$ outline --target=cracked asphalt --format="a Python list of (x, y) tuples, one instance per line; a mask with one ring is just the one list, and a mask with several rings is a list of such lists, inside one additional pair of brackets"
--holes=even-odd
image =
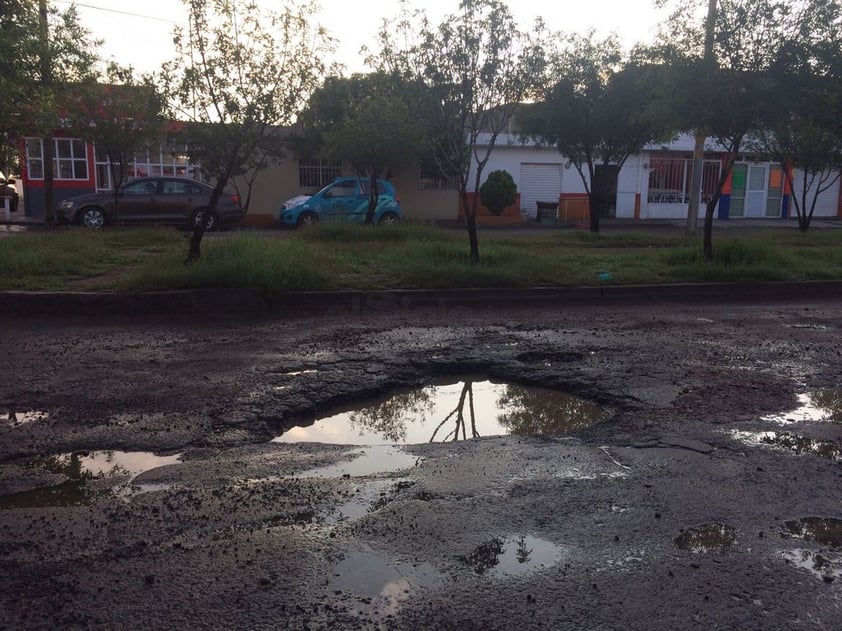
[[(0, 628), (487, 629), (842, 629), (842, 409), (842, 298), (824, 294), (794, 299), (586, 301), (511, 302), (449, 308), (331, 308), (314, 304), (308, 312), (255, 314), (0, 316), (3, 379), (0, 388)], [(391, 393), (424, 386), (441, 377), (483, 379), (570, 392), (602, 406), (610, 413), (604, 421), (562, 437), (504, 436), (402, 447), (411, 457), (394, 467), (361, 475), (310, 475), (315, 468), (351, 462), (357, 453), (342, 445), (271, 442), (286, 429)], [(102, 475), (80, 475), (80, 462), (101, 453), (139, 454), (158, 465), (135, 476), (128, 467)]]

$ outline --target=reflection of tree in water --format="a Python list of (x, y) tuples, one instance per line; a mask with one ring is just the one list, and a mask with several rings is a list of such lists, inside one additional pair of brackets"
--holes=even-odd
[(473, 391), (473, 381), (466, 381), (463, 385), (459, 400), (456, 408), (447, 415), (439, 424), (434, 431), (429, 442), (433, 443), (439, 431), (447, 422), (455, 417), (455, 425), (452, 431), (445, 435), (442, 442), (449, 440), (455, 441), (459, 440), (459, 434), (461, 429), (463, 441), (467, 439), (466, 425), (464, 411), (466, 400), (468, 404), (471, 428), (471, 438), (476, 438), (480, 436), (476, 426), (476, 418), (474, 406)]
[(830, 415), (830, 420), (837, 422), (842, 422), (842, 390), (822, 390), (811, 396), (815, 405), (828, 411)]
[(457, 559), (474, 570), (478, 574), (482, 574), (499, 563), (498, 558), (503, 552), (503, 541), (498, 538), (494, 539), (479, 545), (468, 556), (459, 556)]
[(406, 422), (407, 415), (418, 419), (423, 423), (427, 413), (431, 412), (434, 406), (432, 387), (397, 394), (383, 402), (349, 414), (349, 421), (361, 434), (368, 430), (376, 433), (386, 440), (397, 443), (405, 441), (407, 433)]
[(87, 482), (121, 472), (122, 468), (118, 464), (109, 472), (95, 473), (82, 467), (82, 460), (90, 455), (85, 452), (75, 452), (70, 454), (36, 457), (29, 462), (31, 467), (66, 476), (68, 479), (54, 486), (37, 488), (0, 497), (0, 508), (11, 508), (57, 506), (67, 506), (87, 504), (95, 494), (87, 488)]
[(498, 407), (503, 410), (498, 417), (499, 422), (513, 435), (536, 435), (559, 436), (588, 427), (605, 416), (605, 410), (583, 399), (567, 393), (539, 389), (513, 385), (508, 385), (504, 393), (497, 401)]
[(527, 549), (524, 535), (520, 535), (517, 542), (516, 558), (520, 564), (527, 563), (532, 552), (532, 549)]

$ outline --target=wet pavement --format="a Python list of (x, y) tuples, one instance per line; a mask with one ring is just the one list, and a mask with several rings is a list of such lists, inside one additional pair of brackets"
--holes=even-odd
[(325, 312), (283, 317), (77, 317), (1, 317), (4, 378), (0, 387), (0, 628), (497, 629), (842, 629), (842, 335), (842, 301), (826, 296), (799, 302), (505, 305), (495, 308)]

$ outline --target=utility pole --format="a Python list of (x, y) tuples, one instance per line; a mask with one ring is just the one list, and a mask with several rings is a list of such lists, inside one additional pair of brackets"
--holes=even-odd
[[(48, 92), (52, 85), (52, 63), (50, 47), (47, 4), (46, 0), (39, 0), (39, 21), (40, 75), (41, 85), (44, 92)], [(54, 209), (54, 192), (53, 188), (54, 174), (53, 168), (55, 145), (53, 138), (54, 129), (46, 130), (43, 142), (43, 150), (42, 154), (43, 164), (44, 197), (45, 209), (45, 220), (51, 222), (55, 220)], [(47, 120), (53, 118), (48, 115)]]
[[(695, 235), (697, 227), (702, 187), (702, 178), (704, 166), (704, 144), (706, 136), (703, 130), (696, 129), (691, 185), (686, 230), (686, 235)], [(704, 62), (706, 69), (710, 69), (714, 60), (714, 53), (713, 49), (717, 4), (717, 0), (709, 0), (704, 53)]]

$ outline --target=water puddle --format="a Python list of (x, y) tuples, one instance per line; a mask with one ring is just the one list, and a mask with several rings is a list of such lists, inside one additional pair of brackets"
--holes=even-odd
[(385, 503), (390, 491), (394, 485), (393, 480), (376, 480), (359, 487), (352, 498), (329, 511), (325, 518), (328, 523), (350, 523), (360, 519), (379, 506)]
[(0, 423), (4, 423), (12, 427), (17, 427), (25, 424), (48, 419), (50, 415), (46, 412), (33, 410), (27, 411), (15, 411), (11, 410), (7, 412), (0, 414)]
[(527, 535), (517, 535), (504, 538), (495, 538), (478, 546), (469, 555), (457, 557), (458, 560), (478, 574), (498, 578), (521, 576), (556, 564), (563, 557), (563, 550), (558, 546), (546, 540)]
[(736, 543), (736, 529), (727, 525), (715, 523), (687, 530), (677, 537), (674, 541), (675, 545), (681, 549), (696, 553), (703, 553), (716, 552), (723, 553)]
[(440, 575), (430, 564), (388, 561), (373, 553), (355, 552), (345, 554), (344, 558), (336, 566), (327, 587), (328, 592), (333, 598), (349, 601), (355, 611), (380, 618), (396, 614), (407, 600), (420, 589), (434, 586), (440, 582)]
[(297, 477), (308, 478), (312, 477), (325, 478), (358, 477), (392, 473), (396, 473), (414, 467), (420, 461), (419, 457), (407, 453), (395, 446), (385, 445), (373, 445), (353, 450), (347, 453), (354, 455), (353, 459), (322, 467), (301, 472)]
[(590, 426), (606, 418), (610, 414), (604, 409), (579, 397), (558, 391), (485, 381), (464, 380), (447, 382), (393, 395), (383, 400), (348, 411), (318, 419), (310, 425), (290, 428), (274, 440), (278, 442), (319, 442), (333, 444), (374, 445), (385, 444), (414, 444), (463, 440), (486, 436), (509, 435), (528, 435), (561, 436)]
[(783, 425), (787, 425), (800, 422), (842, 422), (842, 391), (832, 390), (823, 390), (812, 393), (806, 393), (798, 395), (799, 408), (785, 413), (762, 417), (762, 420), (774, 422)]
[(786, 521), (784, 536), (801, 539), (808, 541), (835, 548), (842, 547), (842, 520), (833, 518), (809, 517), (798, 520)]
[(832, 441), (823, 441), (812, 439), (787, 432), (744, 432), (735, 430), (731, 432), (732, 437), (748, 445), (755, 446), (768, 446), (788, 451), (799, 455), (810, 454), (831, 459), (837, 461), (842, 461), (842, 448)]
[(831, 583), (842, 577), (842, 559), (835, 555), (830, 555), (802, 549), (780, 551), (780, 556), (800, 569), (804, 569), (812, 573), (813, 575), (827, 583)]
[(162, 466), (179, 463), (181, 455), (159, 456), (148, 452), (95, 451), (91, 452), (76, 452), (54, 456), (37, 457), (27, 462), (28, 467), (64, 476), (68, 479), (56, 485), (0, 496), (0, 509), (82, 505), (90, 503), (94, 498), (114, 495), (114, 489), (91, 489), (88, 483), (109, 478), (127, 477), (122, 494), (135, 489), (139, 492), (157, 490), (160, 485), (131, 485), (131, 481), (139, 474)]

